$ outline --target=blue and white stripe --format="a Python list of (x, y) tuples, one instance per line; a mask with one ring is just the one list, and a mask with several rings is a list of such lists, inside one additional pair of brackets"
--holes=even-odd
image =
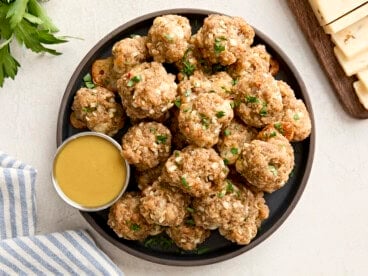
[(36, 213), (35, 194), (35, 182), (37, 171), (30, 166), (20, 162), (0, 151), (0, 239), (14, 238), (14, 237), (34, 235), (35, 231)]
[(77, 231), (70, 231), (30, 237), (22, 237), (0, 241), (0, 275), (77, 275), (124, 275), (121, 271), (96, 245), (90, 236), (84, 231), (79, 230)]
[(61, 233), (56, 233), (45, 235), (33, 236), (35, 232), (36, 214), (35, 189), (36, 170), (29, 166), (18, 161), (0, 151), (0, 275), (124, 275), (121, 271), (96, 245), (90, 236), (84, 231), (68, 231)]

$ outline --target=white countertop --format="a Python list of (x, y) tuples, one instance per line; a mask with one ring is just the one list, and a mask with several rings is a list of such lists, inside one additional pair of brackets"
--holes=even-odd
[(44, 5), (62, 34), (84, 38), (80, 40), (72, 39), (69, 43), (56, 47), (64, 54), (58, 57), (40, 56), (18, 48), (15, 54), (22, 66), (15, 81), (7, 80), (0, 92), (0, 149), (38, 168), (37, 189), (38, 222), (37, 233), (47, 233), (69, 229), (84, 228), (90, 229), (78, 211), (68, 206), (56, 195), (50, 179), (51, 163), (56, 147), (56, 123), (60, 101), (69, 78), (80, 61), (93, 45), (109, 32), (125, 22), (141, 15), (162, 9), (179, 8), (201, 8), (244, 17), (250, 23), (270, 37), (288, 54), (303, 78), (308, 89), (315, 115), (317, 140), (314, 164), (306, 189), (295, 209), (282, 226), (268, 239), (252, 250), (231, 260), (209, 266), (186, 268), (164, 266), (141, 260), (119, 250), (91, 230), (93, 236), (99, 245), (127, 275), (188, 275), (368, 275), (368, 214), (368, 206), (364, 201), (368, 192), (368, 120), (357, 120), (348, 116), (342, 109), (285, 2), (281, 0), (235, 1), (212, 1), (180, 0), (172, 1), (66, 0), (60, 1), (52, 0)]

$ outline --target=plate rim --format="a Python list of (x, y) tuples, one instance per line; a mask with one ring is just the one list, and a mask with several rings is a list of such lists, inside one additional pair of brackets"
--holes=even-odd
[[(98, 225), (87, 212), (80, 211), (80, 213), (90, 226), (104, 238), (116, 247), (136, 257), (155, 263), (173, 266), (195, 266), (208, 265), (231, 259), (244, 253), (252, 249), (260, 244), (268, 238), (282, 225), (292, 212), (299, 201), (304, 191), (311, 172), (315, 152), (316, 136), (316, 132), (314, 114), (310, 98), (304, 82), (299, 72), (296, 68), (294, 64), (286, 54), (275, 42), (262, 32), (252, 26), (255, 31), (256, 35), (268, 44), (280, 56), (290, 69), (300, 87), (300, 91), (304, 99), (303, 100), (306, 105), (310, 115), (312, 129), (310, 137), (308, 157), (303, 177), (291, 202), (285, 211), (273, 225), (258, 239), (232, 252), (226, 253), (222, 255), (198, 260), (186, 260), (164, 259), (141, 252), (119, 242), (119, 244)], [(179, 8), (169, 9), (152, 12), (132, 19), (127, 22), (120, 25), (106, 35), (91, 48), (74, 70), (65, 90), (60, 104), (57, 122), (56, 141), (58, 147), (62, 142), (62, 127), (64, 115), (64, 111), (67, 107), (68, 100), (72, 92), (72, 88), (86, 63), (88, 63), (92, 56), (108, 41), (119, 34), (122, 31), (136, 24), (148, 19), (167, 14), (196, 14), (200, 15), (219, 14), (224, 13), (203, 9)]]

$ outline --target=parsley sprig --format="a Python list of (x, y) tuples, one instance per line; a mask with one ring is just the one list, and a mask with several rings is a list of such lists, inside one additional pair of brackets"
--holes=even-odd
[(44, 45), (57, 44), (67, 42), (66, 38), (57, 37), (53, 34), (59, 31), (58, 30), (46, 13), (43, 7), (39, 4), (37, 0), (17, 0), (13, 1), (7, 0), (2, 0), (0, 3), (0, 87), (3, 86), (5, 78), (9, 78), (14, 79), (20, 66), (19, 62), (14, 57), (11, 52), (10, 43), (14, 40), (34, 52), (39, 53), (45, 52), (54, 55), (60, 55), (61, 53), (47, 47)]

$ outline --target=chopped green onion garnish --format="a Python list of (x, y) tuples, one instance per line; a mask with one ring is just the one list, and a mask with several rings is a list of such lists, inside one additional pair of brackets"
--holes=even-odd
[(294, 120), (296, 121), (300, 119), (300, 117), (298, 113), (295, 113), (293, 117)]
[(229, 136), (231, 133), (232, 132), (228, 129), (225, 129), (224, 132), (223, 132), (225, 136)]
[(127, 86), (130, 87), (131, 87), (135, 84), (141, 81), (141, 76), (137, 75), (133, 77), (128, 81)]
[(87, 88), (91, 89), (95, 88), (95, 84), (92, 82), (92, 78), (90, 74), (91, 73), (87, 73), (83, 78), (84, 83)]

